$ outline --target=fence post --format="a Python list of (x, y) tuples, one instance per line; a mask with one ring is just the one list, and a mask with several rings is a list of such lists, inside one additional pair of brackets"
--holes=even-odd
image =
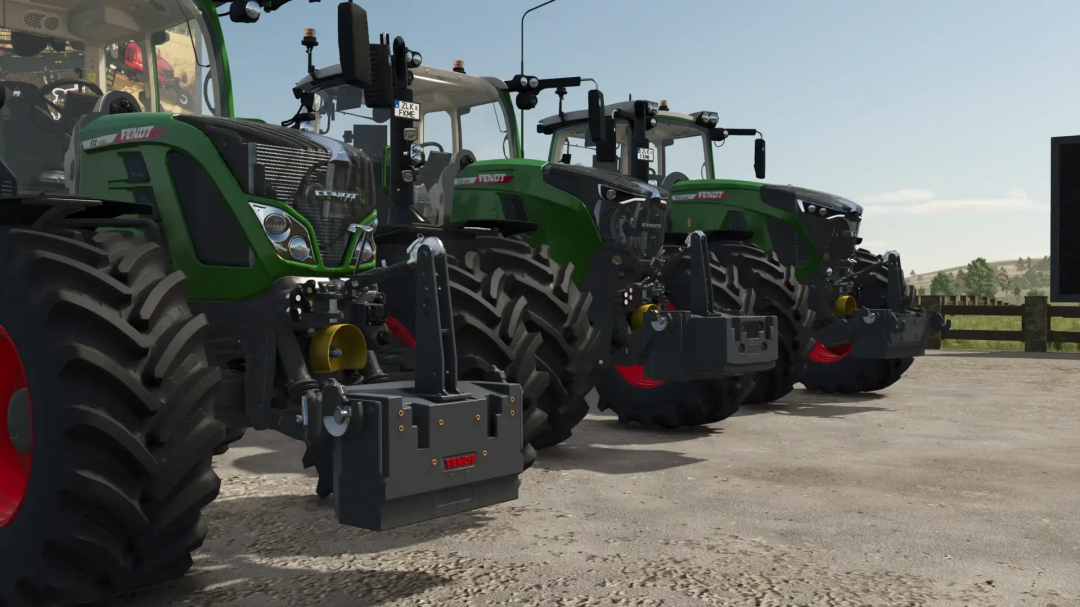
[[(942, 308), (942, 296), (938, 295), (937, 296), (932, 295), (921, 297), (921, 306), (928, 314), (933, 313), (940, 313)], [(942, 342), (941, 334), (936, 332), (928, 332), (926, 343), (926, 349), (940, 350)]]
[(1022, 316), (1022, 328), (1026, 352), (1046, 352), (1049, 333), (1048, 296), (1026, 296)]

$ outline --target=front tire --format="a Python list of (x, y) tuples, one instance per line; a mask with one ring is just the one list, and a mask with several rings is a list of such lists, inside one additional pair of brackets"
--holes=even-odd
[[(604, 369), (601, 373), (597, 386), (600, 410), (610, 409), (617, 414), (620, 423), (636, 422), (646, 427), (660, 427), (670, 429), (686, 426), (697, 426), (721, 421), (737, 412), (740, 404), (740, 395), (745, 396), (753, 378), (740, 376), (681, 382), (652, 380), (645, 377), (641, 366)], [(740, 287), (735, 269), (710, 262), (711, 280), (715, 307), (719, 311), (748, 315), (753, 308), (753, 293)], [(664, 284), (673, 308), (689, 304), (691, 288), (690, 261), (685, 255), (664, 277)]]
[(518, 237), (479, 235), (474, 239), (448, 240), (446, 244), (453, 257), (451, 262), (469, 272), (485, 272), (506, 281), (508, 294), (528, 302), (524, 312), (525, 327), (543, 336), (535, 364), (548, 376), (548, 384), (537, 397), (537, 407), (547, 417), (545, 425), (530, 441), (535, 448), (543, 449), (565, 442), (590, 410), (585, 398), (594, 385), (592, 357), (599, 333), (591, 325), (589, 314), (593, 300), (590, 294), (580, 291), (573, 281), (574, 264), (560, 264), (552, 259), (547, 244), (536, 249)]
[(774, 368), (754, 374), (755, 385), (744, 404), (762, 404), (772, 402), (790, 393), (805, 371), (807, 358), (815, 342), (812, 337), (815, 314), (809, 309), (809, 289), (796, 279), (794, 268), (781, 262), (775, 252), (766, 252), (757, 246), (740, 242), (720, 242), (709, 242), (709, 247), (721, 264), (737, 267), (741, 284), (755, 292), (753, 314), (777, 317), (779, 350), (777, 362)]
[[(95, 602), (119, 592), (180, 578), (192, 565), (191, 553), (202, 545), (207, 529), (200, 511), (218, 496), (220, 481), (211, 467), (212, 451), (224, 438), (223, 426), (213, 418), (212, 394), (220, 379), (220, 371), (208, 364), (204, 343), (207, 321), (203, 315), (193, 317), (186, 302), (186, 281), (182, 273), (166, 274), (163, 250), (155, 244), (140, 244), (120, 233), (52, 233), (13, 227), (0, 233), (0, 319), (11, 353), (0, 375), (12, 379), (17, 360), (26, 374), (26, 418), (7, 416), (5, 421), (30, 434), (29, 454), (22, 454), (30, 475), (19, 507), (0, 523), (0, 553), (8, 557), (0, 571), (0, 602), (9, 607), (73, 605)], [(0, 436), (0, 465), (15, 450), (10, 429)], [(4, 393), (1, 408), (19, 402)], [(7, 485), (11, 470), (0, 471)], [(8, 382), (7, 393), (19, 387)]]
[[(802, 382), (807, 389), (832, 394), (849, 394), (882, 390), (894, 384), (914, 362), (914, 357), (891, 359), (861, 359), (850, 356), (851, 344), (843, 344), (839, 347), (827, 348), (818, 344), (811, 354)], [(856, 295), (856, 302), (875, 309), (887, 307), (888, 273), (880, 267), (869, 272), (870, 280), (864, 281)], [(876, 256), (866, 249), (858, 249), (855, 254), (853, 272), (858, 272), (881, 260), (880, 256)]]

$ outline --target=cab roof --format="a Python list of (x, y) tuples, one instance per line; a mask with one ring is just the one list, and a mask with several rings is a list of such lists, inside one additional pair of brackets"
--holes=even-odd
[[(564, 123), (570, 123), (588, 120), (588, 110), (576, 110), (578, 111), (565, 112), (563, 117), (556, 115), (545, 118), (538, 123), (542, 127), (547, 127), (554, 126)], [(634, 111), (634, 101), (624, 101), (605, 105), (605, 111), (610, 116), (612, 112), (620, 109), (629, 112)], [(693, 122), (695, 117), (684, 113), (665, 110), (660, 110), (656, 116), (657, 118), (668, 117), (686, 120)]]

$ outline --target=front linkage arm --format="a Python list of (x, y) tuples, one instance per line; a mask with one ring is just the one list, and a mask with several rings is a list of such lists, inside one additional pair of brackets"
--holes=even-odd
[[(411, 269), (416, 270), (416, 292), (417, 296), (415, 393), (435, 402), (459, 401), (468, 397), (458, 390), (456, 345), (453, 327), (446, 253), (443, 243), (438, 237), (420, 236), (408, 249), (408, 258), (402, 262), (356, 275), (342, 282), (307, 283), (294, 289), (287, 312), (292, 326), (282, 326), (278, 335), (279, 350), (286, 375), (287, 396), (300, 399), (304, 441), (309, 445), (318, 446), (328, 438), (324, 431), (339, 437), (352, 419), (363, 425), (363, 414), (347, 400), (346, 387), (334, 380), (327, 380), (321, 388), (308, 372), (303, 352), (292, 334), (297, 324), (313, 322), (320, 325), (339, 323), (343, 320), (341, 305), (359, 300), (370, 291), (377, 281)], [(315, 311), (315, 301), (327, 302), (324, 310)]]
[(903, 272), (899, 254), (895, 251), (888, 251), (880, 260), (850, 275), (847, 279), (853, 287), (870, 279), (875, 270), (886, 268), (888, 280), (886, 295), (886, 309), (857, 308), (847, 317), (831, 323), (820, 341), (827, 344), (854, 343), (853, 354), (858, 357), (885, 358), (923, 355), (925, 345), (925, 333), (927, 328), (939, 332), (951, 328), (951, 321), (946, 320), (937, 312), (928, 314), (920, 308), (912, 306), (910, 294), (905, 294)]

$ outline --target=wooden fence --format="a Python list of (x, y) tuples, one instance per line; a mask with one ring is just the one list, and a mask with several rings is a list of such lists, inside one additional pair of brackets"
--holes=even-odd
[(927, 349), (941, 349), (941, 339), (950, 339), (1023, 342), (1025, 351), (1032, 352), (1046, 352), (1048, 342), (1080, 343), (1080, 331), (1053, 331), (1052, 318), (1080, 318), (1080, 307), (1050, 305), (1047, 296), (1027, 296), (1022, 305), (1008, 305), (990, 298), (978, 298), (967, 296), (918, 296), (918, 304), (928, 310), (941, 313), (946, 319), (962, 316), (1008, 316), (1021, 318), (1021, 331), (999, 330), (980, 330), (948, 329), (940, 335), (932, 334), (927, 341)]

